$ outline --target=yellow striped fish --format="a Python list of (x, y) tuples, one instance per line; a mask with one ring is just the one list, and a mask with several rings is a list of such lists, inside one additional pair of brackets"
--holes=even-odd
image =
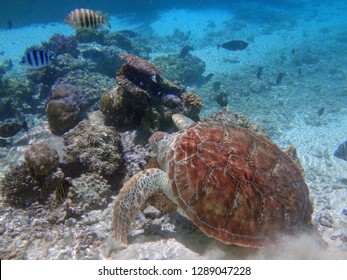
[(65, 19), (65, 23), (66, 23), (71, 27), (77, 30), (84, 29), (97, 29), (104, 25), (110, 28), (111, 28), (111, 25), (108, 20), (109, 18), (109, 14), (101, 15), (101, 13), (97, 11), (95, 11), (88, 9), (75, 9), (75, 10), (68, 14)]

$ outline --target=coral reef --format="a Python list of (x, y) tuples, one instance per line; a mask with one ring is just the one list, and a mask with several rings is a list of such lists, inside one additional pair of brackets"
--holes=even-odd
[(34, 83), (28, 80), (22, 78), (12, 77), (5, 76), (0, 84), (0, 120), (2, 120), (13, 117), (18, 116), (25, 113), (29, 113), (31, 114), (36, 111), (40, 111), (40, 105), (42, 105), (40, 101), (34, 98), (33, 93), (36, 93), (36, 88)]
[(99, 44), (104, 45), (106, 35), (110, 33), (109, 32), (108, 30), (97, 30), (90, 29), (86, 30), (77, 30), (76, 33), (76, 38), (79, 43), (89, 43), (94, 42)]
[(24, 163), (13, 168), (7, 173), (3, 179), (0, 184), (2, 192), (2, 196), (6, 202), (13, 206), (22, 207), (26, 207), (37, 201), (43, 203), (47, 198), (50, 192), (50, 190), (45, 189), (37, 178), (34, 177), (32, 172), (25, 163)]
[(43, 86), (50, 87), (56, 82), (58, 78), (62, 77), (72, 71), (80, 69), (93, 70), (95, 67), (94, 63), (88, 60), (81, 60), (73, 57), (72, 55), (66, 53), (61, 55), (57, 59), (52, 61), (48, 66), (37, 69), (33, 69), (27, 72), (27, 78), (36, 84), (43, 84)]
[(189, 53), (182, 59), (179, 54), (175, 54), (160, 56), (158, 56), (152, 61), (157, 65), (163, 69), (167, 78), (173, 81), (175, 80), (179, 81), (184, 84), (189, 85), (197, 85), (205, 83), (206, 78), (202, 75), (205, 70), (205, 63), (201, 59)]
[[(48, 42), (44, 42), (41, 46), (31, 46), (26, 51), (36, 49), (49, 50), (55, 53), (55, 57), (48, 66), (33, 70), (27, 72), (27, 78), (37, 84), (42, 84), (44, 88), (49, 88), (60, 78), (75, 70), (82, 69), (85, 71), (96, 72), (113, 78), (121, 65), (120, 54), (125, 52), (125, 50), (142, 56), (147, 58), (150, 50), (140, 38), (131, 38), (120, 32), (110, 32), (107, 30), (78, 30), (75, 36), (67, 36), (56, 33), (52, 36)], [(0, 78), (2, 72), (0, 69)]]
[(81, 99), (82, 95), (81, 91), (77, 87), (70, 84), (56, 84), (52, 89), (52, 93), (46, 105), (46, 115), (49, 125), (51, 132), (57, 134), (64, 133), (73, 126), (76, 122), (83, 104)]
[(67, 83), (72, 84), (79, 87), (83, 93), (83, 98), (85, 109), (97, 109), (97, 102), (99, 101), (102, 94), (110, 90), (113, 86), (115, 82), (115, 79), (106, 76), (96, 72), (91, 72), (83, 70), (78, 69), (78, 70), (71, 71), (62, 77), (57, 80), (56, 84)]
[(25, 153), (24, 158), (30, 170), (32, 170), (36, 177), (46, 176), (52, 173), (58, 167), (59, 163), (59, 158), (58, 154), (56, 150), (45, 143), (40, 142), (31, 146), (27, 149)]
[(68, 185), (63, 172), (60, 168), (53, 169), (48, 175), (42, 176), (36, 176), (32, 169), (26, 162), (22, 162), (21, 164), (14, 167), (7, 173), (0, 183), (2, 195), (4, 202), (12, 206), (20, 208), (27, 208), (35, 204), (43, 205), (49, 208), (53, 206), (59, 199), (56, 192), (64, 185)]
[(66, 36), (58, 33), (54, 33), (51, 37), (48, 42), (46, 42), (42, 43), (43, 48), (45, 49), (53, 52), (55, 56), (61, 55), (62, 54), (67, 53), (75, 57), (77, 57), (77, 56), (79, 52), (77, 48), (78, 44), (75, 36)]
[(82, 120), (75, 128), (64, 134), (63, 139), (65, 155), (63, 157), (65, 162), (81, 172), (94, 172), (106, 177), (109, 177), (115, 174), (123, 165), (123, 153), (121, 145), (120, 137), (116, 130), (112, 127), (106, 126), (99, 123), (92, 123), (86, 120)]
[(208, 121), (226, 123), (226, 124), (230, 123), (236, 126), (243, 127), (251, 130), (257, 133), (259, 133), (264, 134), (263, 129), (262, 127), (250, 119), (243, 115), (239, 113), (234, 112), (228, 108), (222, 108), (222, 109), (210, 115), (202, 120), (203, 121)]
[(176, 95), (172, 94), (166, 94), (162, 96), (162, 99), (163, 105), (171, 109), (180, 107), (181, 105), (182, 107), (182, 102), (181, 98)]
[(91, 61), (94, 65), (93, 71), (100, 73), (109, 77), (115, 77), (115, 74), (122, 64), (120, 59), (119, 54), (123, 52), (122, 50), (117, 47), (113, 46), (105, 46), (95, 43), (90, 43), (86, 44), (79, 44), (79, 49), (83, 58)]
[(196, 94), (190, 93), (184, 94), (184, 89), (182, 86), (163, 79), (160, 75), (162, 70), (149, 62), (132, 55), (122, 55), (121, 59), (125, 61), (118, 73), (116, 79), (118, 84), (100, 98), (100, 109), (106, 117), (107, 122), (117, 125), (140, 125), (146, 130), (152, 132), (158, 130), (172, 130), (173, 126), (171, 118), (172, 114), (177, 113), (185, 114), (195, 120), (199, 120), (199, 114), (202, 104), (201, 100)]
[(183, 101), (186, 106), (187, 110), (186, 111), (186, 115), (191, 116), (194, 120), (198, 119), (198, 114), (199, 114), (202, 107), (202, 101), (200, 97), (195, 93), (191, 92), (184, 92), (181, 97)]
[(129, 53), (131, 53), (141, 57), (141, 58), (148, 59), (149, 57), (147, 53), (152, 52), (152, 48), (149, 46), (142, 40), (136, 36), (135, 35), (136, 39), (135, 41), (134, 38), (130, 38), (130, 36), (121, 31), (117, 31), (119, 32), (112, 32), (106, 36), (105, 41), (105, 45), (116, 46)]
[(136, 54), (134, 46), (130, 38), (124, 34), (123, 34), (120, 32), (112, 32), (106, 37), (105, 42), (106, 45), (113, 45), (118, 47), (128, 52), (128, 53), (132, 53)]
[(129, 77), (127, 74), (132, 74), (133, 70), (135, 70), (145, 75), (150, 75), (154, 81), (156, 80), (157, 76), (157, 75), (161, 74), (163, 70), (155, 66), (154, 64), (147, 61), (139, 58), (139, 57), (129, 54), (125, 54), (120, 56), (120, 57), (125, 63), (122, 68), (121, 71), (122, 75)]
[(126, 176), (130, 177), (144, 169), (148, 161), (151, 157), (149, 154), (149, 147), (147, 139), (150, 137), (150, 133), (146, 133), (143, 129), (139, 129), (140, 127), (135, 128), (120, 132), (121, 139), (124, 153), (124, 161), (126, 173)]
[(65, 199), (63, 207), (67, 212), (78, 214), (89, 211), (99, 209), (106, 207), (109, 201), (111, 193), (111, 187), (105, 179), (101, 176), (95, 173), (86, 173), (88, 174), (83, 174), (79, 177), (71, 180), (70, 183), (71, 185), (68, 192), (66, 200)]
[(127, 104), (126, 100), (123, 101), (123, 95), (125, 95), (123, 88), (119, 86), (115, 86), (109, 91), (103, 94), (100, 101), (100, 109), (105, 116), (108, 122), (116, 124), (125, 124), (136, 123), (137, 118), (134, 113), (130, 114), (131, 108), (131, 104)]

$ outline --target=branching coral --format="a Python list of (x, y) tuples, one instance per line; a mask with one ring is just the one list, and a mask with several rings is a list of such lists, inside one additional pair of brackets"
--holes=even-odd
[(202, 107), (202, 101), (200, 97), (195, 93), (191, 92), (184, 92), (181, 97), (185, 104), (188, 111), (187, 114), (188, 115), (198, 116), (199, 113)]
[(64, 53), (68, 53), (74, 56), (78, 55), (77, 45), (78, 46), (76, 38), (73, 36), (66, 36), (58, 33), (54, 33), (51, 37), (48, 42), (42, 44), (44, 48), (53, 52), (56, 56)]

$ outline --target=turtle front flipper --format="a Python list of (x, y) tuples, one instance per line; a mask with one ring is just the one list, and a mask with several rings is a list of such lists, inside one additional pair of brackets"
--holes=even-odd
[(131, 224), (134, 219), (136, 214), (141, 208), (141, 207), (145, 202), (157, 189), (162, 188), (167, 189), (169, 182), (169, 178), (165, 172), (156, 168), (151, 168), (138, 173), (125, 183), (119, 193), (115, 201), (113, 217), (113, 227), (116, 240), (127, 244), (127, 235), (130, 230)]

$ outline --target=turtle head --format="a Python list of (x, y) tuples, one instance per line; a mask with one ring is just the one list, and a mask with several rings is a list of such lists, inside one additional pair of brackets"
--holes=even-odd
[(153, 150), (156, 154), (160, 154), (164, 148), (168, 145), (170, 137), (170, 134), (160, 131), (156, 131), (149, 139), (149, 143)]

